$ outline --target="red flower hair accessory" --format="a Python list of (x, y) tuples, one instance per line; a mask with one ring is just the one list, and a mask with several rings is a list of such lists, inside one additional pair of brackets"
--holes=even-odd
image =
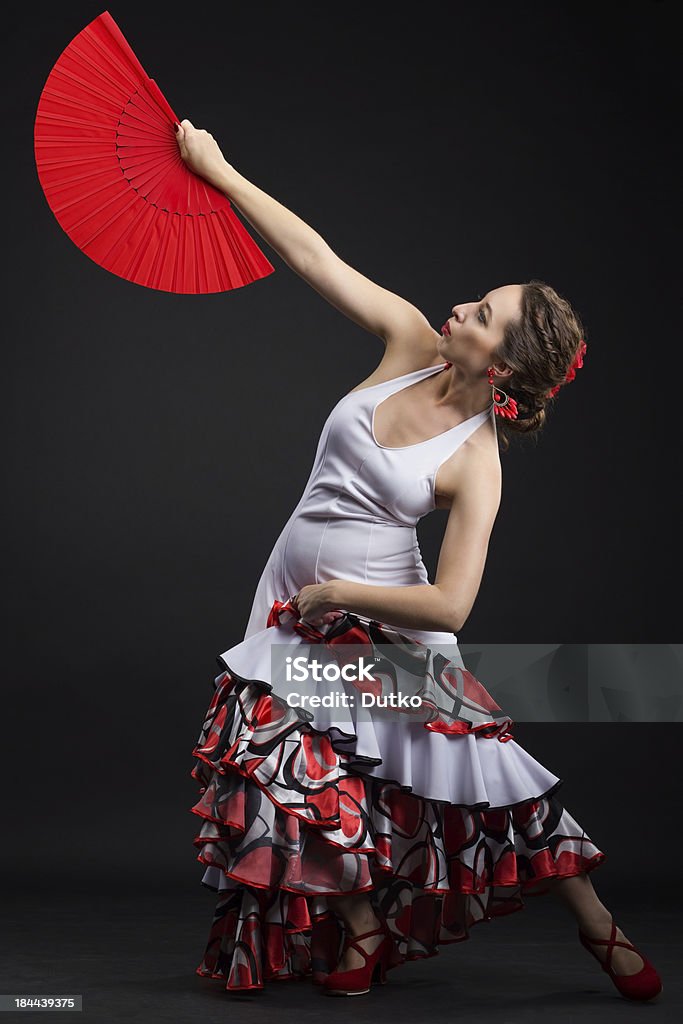
[[(583, 357), (587, 348), (585, 341), (581, 339), (579, 349), (577, 354), (565, 377), (564, 383), (568, 383), (574, 380), (576, 374), (576, 370), (583, 367)], [(548, 397), (554, 397), (559, 390), (562, 384), (556, 384), (548, 393)]]

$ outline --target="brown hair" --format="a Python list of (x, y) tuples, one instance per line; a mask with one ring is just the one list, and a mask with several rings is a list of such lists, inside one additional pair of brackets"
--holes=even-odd
[(508, 451), (511, 434), (538, 434), (546, 420), (546, 408), (548, 401), (555, 401), (547, 395), (551, 387), (562, 383), (579, 350), (580, 344), (585, 335), (580, 319), (567, 300), (546, 283), (534, 279), (522, 285), (521, 317), (509, 323), (495, 355), (495, 362), (504, 362), (514, 371), (509, 377), (497, 379), (501, 388), (516, 400), (518, 408), (517, 419), (510, 419), (496, 415), (501, 451)]

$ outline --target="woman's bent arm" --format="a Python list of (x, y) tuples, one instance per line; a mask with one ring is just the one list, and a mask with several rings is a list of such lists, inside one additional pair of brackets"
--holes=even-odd
[(338, 579), (329, 581), (329, 610), (339, 608), (395, 625), (430, 630), (444, 630), (457, 634), (467, 620), (479, 589), (485, 565), (489, 539), (500, 504), (502, 489), (499, 456), (482, 459), (474, 448), (467, 471), (459, 455), (463, 483), (455, 492), (441, 546), (434, 583), (393, 587), (364, 584)]

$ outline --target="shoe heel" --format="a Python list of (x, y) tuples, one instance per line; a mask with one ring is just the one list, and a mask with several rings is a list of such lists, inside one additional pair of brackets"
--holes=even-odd
[[(389, 962), (392, 949), (392, 942), (384, 925), (374, 930), (345, 940), (347, 946), (354, 947), (362, 956), (365, 962), (364, 966), (342, 972), (336, 971), (328, 975), (323, 983), (323, 990), (326, 995), (345, 996), (368, 994), (373, 983), (386, 984), (386, 969)], [(359, 944), (360, 940), (383, 933), (384, 937), (374, 952), (370, 954)]]
[(386, 972), (386, 966), (383, 960), (379, 960), (375, 966), (372, 975), (372, 983), (385, 985), (387, 981)]

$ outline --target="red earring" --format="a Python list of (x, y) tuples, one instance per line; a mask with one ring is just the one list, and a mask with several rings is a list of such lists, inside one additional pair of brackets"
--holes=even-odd
[(518, 414), (518, 409), (517, 404), (514, 398), (495, 386), (493, 381), (494, 373), (493, 367), (488, 367), (488, 381), (492, 389), (492, 395), (495, 413), (505, 418), (516, 419)]

